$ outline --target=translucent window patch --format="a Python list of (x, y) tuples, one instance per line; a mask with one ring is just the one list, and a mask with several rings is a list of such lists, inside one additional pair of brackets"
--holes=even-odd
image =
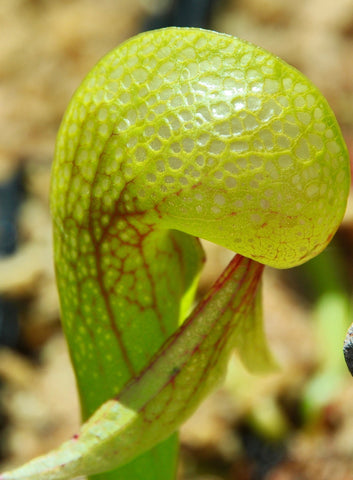
[(177, 170), (181, 168), (183, 164), (179, 157), (169, 157), (168, 159), (168, 163), (171, 168), (175, 170)]

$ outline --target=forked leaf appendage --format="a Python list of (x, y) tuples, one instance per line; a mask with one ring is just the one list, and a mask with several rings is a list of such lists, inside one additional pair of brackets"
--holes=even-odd
[(261, 280), (263, 265), (241, 256), (237, 255), (194, 311), (171, 337), (166, 342), (144, 370), (124, 387), (116, 399), (112, 399), (102, 405), (82, 427), (81, 432), (57, 450), (31, 461), (23, 467), (0, 476), (0, 480), (61, 480), (84, 474), (92, 474), (112, 469), (124, 464), (169, 436), (185, 419), (189, 417), (203, 399), (223, 377), (229, 356), (246, 325), (248, 314), (252, 312)]

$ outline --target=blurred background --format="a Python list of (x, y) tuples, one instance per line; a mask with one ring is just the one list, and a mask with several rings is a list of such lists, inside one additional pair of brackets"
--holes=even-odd
[[(103, 55), (126, 39), (142, 30), (169, 25), (204, 26), (249, 40), (275, 53), (302, 71), (321, 89), (336, 114), (350, 151), (353, 147), (353, 0), (281, 0), (23, 0), (0, 0), (0, 442), (0, 470), (16, 465), (57, 445), (75, 432), (79, 423), (79, 413), (73, 377), (60, 325), (58, 302), (53, 271), (50, 216), (48, 205), (50, 172), (57, 130), (68, 101), (85, 75)], [(345, 366), (342, 347), (346, 331), (353, 318), (351, 305), (353, 278), (353, 211), (350, 201), (345, 219), (334, 240), (324, 253), (304, 266), (287, 271), (265, 270), (264, 311), (268, 339), (282, 369), (277, 373), (261, 377), (248, 374), (234, 355), (225, 382), (181, 429), (180, 480), (351, 480), (353, 476), (353, 380)], [(231, 253), (205, 242), (208, 261), (201, 280), (199, 295), (205, 292), (230, 259)]]

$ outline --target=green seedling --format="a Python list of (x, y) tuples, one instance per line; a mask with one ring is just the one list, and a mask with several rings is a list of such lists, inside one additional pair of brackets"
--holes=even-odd
[[(59, 480), (87, 474), (101, 480), (174, 479), (177, 455), (177, 430), (223, 376), (231, 350), (236, 347), (247, 366), (254, 370), (265, 370), (273, 365), (263, 334), (261, 314), (261, 277), (264, 264), (285, 269), (302, 263), (320, 253), (332, 238), (344, 215), (350, 181), (347, 151), (335, 118), (324, 97), (301, 73), (261, 48), (227, 35), (204, 30), (172, 28), (145, 33), (127, 41), (100, 61), (75, 93), (60, 127), (52, 175), (51, 202), (54, 229), (55, 261), (63, 324), (76, 376), (84, 423), (79, 433), (56, 450), (0, 477), (1, 480)], [(196, 237), (202, 237), (238, 253), (202, 301), (189, 314), (204, 255)]]

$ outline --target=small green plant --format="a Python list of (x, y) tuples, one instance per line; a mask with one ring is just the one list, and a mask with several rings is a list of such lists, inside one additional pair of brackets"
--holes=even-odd
[[(350, 180), (347, 151), (334, 115), (322, 95), (302, 74), (264, 50), (233, 37), (204, 30), (171, 28), (142, 34), (121, 45), (98, 63), (74, 95), (60, 128), (52, 177), (51, 204), (54, 228), (55, 260), (63, 323), (77, 380), (84, 422), (81, 431), (57, 450), (1, 476), (1, 480), (58, 480), (86, 474), (102, 480), (173, 479), (178, 451), (176, 431), (223, 375), (231, 349), (237, 347), (245, 363), (252, 369), (265, 370), (273, 364), (263, 336), (261, 313), (261, 276), (264, 264), (284, 269), (304, 262), (322, 251), (334, 235), (344, 213)], [(189, 315), (204, 255), (196, 237), (201, 237), (239, 252), (205, 297)]]

